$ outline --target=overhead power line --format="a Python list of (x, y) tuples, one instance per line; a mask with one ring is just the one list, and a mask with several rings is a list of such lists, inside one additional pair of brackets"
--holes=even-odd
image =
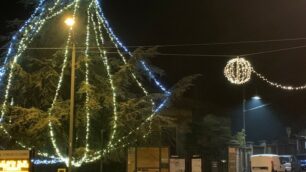
[[(146, 47), (144, 48), (157, 47), (185, 47), (200, 46), (204, 46), (223, 45), (228, 45), (247, 44), (268, 43), (279, 42), (286, 42), (297, 41), (301, 41), (305, 40), (306, 42), (306, 37), (302, 37), (298, 38), (293, 38), (275, 39), (263, 40), (239, 41), (221, 42), (202, 43), (197, 43), (191, 44), (193, 43), (174, 44), (165, 44), (147, 45), (133, 45), (127, 46), (125, 47), (131, 48)], [(60, 47), (33, 47), (31, 48), (27, 48), (30, 49), (64, 49)], [(114, 46), (105, 46), (102, 48), (117, 48)], [(80, 46), (78, 47), (75, 48), (81, 49), (85, 49), (85, 47)], [(95, 49), (99, 47), (97, 47), (88, 47), (91, 49)], [(6, 48), (0, 48), (1, 49), (8, 49)]]
[[(243, 54), (242, 53), (236, 54), (199, 54), (181, 53), (161, 53), (157, 52), (153, 54), (151, 53), (142, 53), (140, 54), (147, 55), (168, 56), (179, 56), (198, 57), (231, 57), (242, 56), (244, 57), (257, 55), (264, 54), (269, 54), (278, 52), (291, 51), (289, 50), (301, 49), (306, 48), (306, 45), (302, 45), (300, 46), (296, 46), (285, 48), (275, 49), (271, 50), (261, 51), (251, 53), (247, 53)], [(63, 50), (66, 48), (56, 47), (29, 47), (28, 50)], [(106, 53), (111, 54), (118, 54), (118, 52), (114, 51), (109, 51)], [(85, 48), (86, 47), (77, 47), (78, 50), (81, 50)], [(90, 53), (101, 53), (98, 51), (90, 51)], [(90, 47), (90, 49), (96, 49), (100, 47), (98, 47)], [(3, 50), (8, 48), (1, 48)]]
[(298, 41), (306, 40), (305, 36), (300, 38), (294, 38), (276, 39), (265, 40), (247, 41), (239, 41), (221, 42), (204, 43), (192, 44), (169, 44), (151, 45), (133, 46), (126, 46), (129, 47), (183, 47), (200, 46), (205, 46), (222, 45), (230, 45), (247, 44), (265, 43), (280, 42)]
[(246, 57), (249, 56), (264, 54), (267, 54), (286, 51), (297, 49), (299, 49), (306, 48), (306, 45), (301, 45), (303, 46), (298, 46), (286, 48), (277, 49), (264, 51), (251, 53), (247, 54), (243, 54), (239, 56), (243, 56)]
[[(232, 57), (241, 56), (246, 57), (256, 55), (265, 54), (269, 54), (279, 52), (288, 51), (296, 49), (301, 49), (306, 48), (306, 45), (301, 45), (303, 46), (297, 46), (286, 48), (276, 49), (264, 51), (260, 51), (251, 53), (243, 54), (193, 54), (175, 53), (157, 53), (159, 52), (152, 54), (154, 55), (165, 56), (181, 56), (198, 57)], [(106, 52), (109, 54), (116, 54), (119, 52)], [(150, 55), (153, 55), (149, 53), (141, 53), (145, 55), (147, 54)], [(92, 53), (97, 53), (99, 52), (93, 51), (89, 52)]]

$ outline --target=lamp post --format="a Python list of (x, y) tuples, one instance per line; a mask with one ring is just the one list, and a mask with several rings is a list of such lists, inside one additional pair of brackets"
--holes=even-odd
[(71, 69), (71, 80), (70, 99), (70, 107), (69, 130), (68, 149), (68, 172), (72, 172), (72, 163), (73, 145), (74, 119), (74, 106), (75, 94), (74, 96), (75, 88), (75, 48), (75, 44), (73, 31), (73, 27), (75, 23), (75, 22), (74, 18), (68, 18), (65, 20), (65, 24), (70, 27), (70, 28), (72, 32), (72, 50)]
[(242, 105), (243, 121), (243, 130), (242, 128), (243, 136), (243, 166), (242, 166), (243, 168), (243, 172), (246, 172), (248, 164), (247, 162), (246, 149), (245, 150), (246, 146), (246, 122), (245, 118), (246, 110), (246, 106), (245, 91), (245, 86), (243, 89), (243, 100)]
[(243, 120), (243, 130), (241, 131), (245, 132), (242, 134), (244, 134), (243, 138), (244, 136), (243, 140), (244, 138), (243, 142), (243, 146), (247, 145), (246, 144), (246, 134), (245, 136), (246, 130), (246, 125), (245, 127), (246, 122), (245, 117), (246, 109), (246, 105), (245, 92), (245, 88), (243, 88), (243, 99), (242, 106)]
[[(246, 108), (246, 104), (245, 91), (243, 88), (243, 100), (242, 104), (243, 108), (242, 106), (243, 116), (243, 129), (244, 135), (243, 139), (245, 140), (243, 140), (244, 144), (243, 142), (244, 150), (243, 148), (244, 153), (243, 154), (244, 158), (243, 159), (244, 163), (242, 164), (244, 164), (243, 169), (244, 172), (249, 171), (249, 164), (247, 163), (248, 161), (246, 149), (246, 112), (247, 112), (262, 108), (266, 106), (268, 106), (271, 104), (262, 104), (258, 106), (247, 109)], [(253, 100), (257, 100), (257, 101), (261, 99), (261, 97), (257, 95), (256, 95), (251, 98)]]
[[(99, 132), (102, 132), (100, 133), (101, 135), (101, 150), (103, 150), (104, 138), (104, 130), (103, 129)], [(100, 166), (100, 172), (103, 172), (103, 151), (101, 151)]]
[[(265, 107), (266, 106), (271, 105), (269, 104), (264, 104), (248, 109), (246, 109), (246, 105), (245, 90), (243, 90), (243, 100), (242, 104), (243, 120), (243, 130), (245, 133), (243, 133), (246, 134), (246, 116), (246, 112), (255, 110), (261, 108)], [(257, 95), (254, 96), (250, 99), (257, 100), (261, 100), (261, 97)], [(244, 147), (246, 144), (246, 136), (244, 135)]]

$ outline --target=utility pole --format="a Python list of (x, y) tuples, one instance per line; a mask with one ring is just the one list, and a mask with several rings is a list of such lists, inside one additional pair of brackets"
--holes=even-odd
[(105, 130), (101, 129), (101, 151), (100, 166), (100, 172), (103, 172), (103, 152), (102, 149), (103, 151), (104, 137), (104, 131)]
[(243, 143), (245, 147), (246, 144), (246, 134), (245, 136), (246, 132), (246, 104), (245, 91), (245, 87), (243, 87), (243, 95), (242, 99), (243, 97), (242, 104), (242, 108), (243, 120), (243, 124), (244, 138)]
[(74, 114), (75, 92), (75, 64), (76, 58), (75, 43), (74, 32), (73, 27), (75, 23), (74, 17), (72, 18), (70, 17), (65, 20), (65, 24), (70, 27), (71, 35), (72, 48), (71, 67), (71, 75), (70, 102), (70, 106), (69, 129), (68, 148), (68, 172), (72, 172), (72, 160), (73, 149), (73, 145), (74, 121)]
[(72, 163), (73, 145), (73, 141), (74, 123), (74, 112), (75, 94), (74, 96), (75, 90), (75, 53), (75, 43), (73, 42), (72, 48), (72, 52), (71, 69), (71, 82), (70, 99), (70, 111), (69, 128), (69, 149), (68, 153), (69, 159), (68, 168), (68, 172), (72, 172)]
[(245, 90), (245, 85), (243, 88), (242, 98), (243, 98), (242, 106), (243, 120), (243, 147), (243, 172), (246, 172), (247, 170), (247, 159), (246, 144), (246, 105)]
[(178, 127), (176, 123), (175, 128), (175, 135), (176, 149), (176, 155), (179, 155), (180, 152), (178, 144)]

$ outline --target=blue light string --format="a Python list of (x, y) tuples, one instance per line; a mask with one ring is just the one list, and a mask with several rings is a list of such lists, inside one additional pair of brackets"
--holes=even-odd
[(51, 165), (64, 163), (62, 160), (58, 159), (49, 159), (51, 160), (43, 159), (32, 159), (31, 162), (35, 165)]
[[(45, 8), (43, 7), (45, 0), (40, 0), (40, 2), (38, 6), (35, 10), (33, 14), (31, 16), (18, 31), (18, 32), (14, 34), (10, 43), (10, 47), (5, 57), (5, 59), (4, 63), (0, 68), (0, 84), (3, 83), (3, 78), (9, 68), (8, 69), (6, 65), (8, 62), (9, 58), (14, 57), (13, 54), (14, 46), (18, 45), (18, 42), (16, 41), (18, 36), (22, 34), (30, 23), (34, 21), (34, 19), (39, 20), (42, 16), (44, 14)], [(34, 25), (33, 29), (32, 27), (31, 29), (29, 34), (28, 34), (31, 38), (38, 32), (37, 28), (38, 30), (39, 25)], [(0, 119), (0, 123), (4, 122), (3, 121), (3, 115)], [(40, 14), (37, 16), (35, 15)], [(16, 52), (14, 53), (19, 53), (17, 52)], [(23, 51), (22, 49), (21, 51)]]
[[(145, 61), (142, 60), (140, 61), (143, 66), (145, 70), (146, 71), (147, 71), (150, 76), (154, 76), (154, 75), (145, 62)], [(170, 92), (165, 89), (166, 88), (162, 86), (160, 82), (156, 82), (156, 85), (160, 87), (163, 92), (166, 93), (167, 96), (170, 96), (171, 92)]]
[(45, 0), (40, 0), (40, 2), (38, 6), (30, 17), (18, 31), (19, 32), (15, 33), (12, 37), (12, 40), (9, 47), (7, 54), (5, 58), (4, 65), (7, 62), (8, 58), (10, 55), (12, 51), (14, 42), (19, 34), (21, 34), (28, 25), (35, 17), (35, 15), (40, 11), (42, 12), (46, 9), (43, 6), (43, 2), (44, 4)]
[[(162, 101), (162, 103), (156, 108), (154, 112), (158, 112), (159, 111), (164, 107), (168, 100), (171, 95), (171, 92), (166, 89), (156, 78), (153, 73), (149, 68), (145, 62), (146, 61), (141, 60), (140, 62), (144, 69), (148, 74), (151, 79), (153, 79), (153, 80), (158, 87), (163, 91), (166, 97), (166, 99)], [(103, 19), (104, 20), (106, 25), (106, 29), (108, 29), (111, 34), (111, 35), (115, 40), (118, 45), (128, 54), (131, 56), (133, 56), (131, 52), (128, 50), (114, 33), (108, 21), (105, 16), (104, 17), (103, 11), (101, 7), (101, 2), (100, 4), (99, 0), (96, 0), (96, 2), (97, 2), (100, 15)]]
[(9, 46), (6, 56), (5, 54), (5, 59), (3, 64), (0, 68), (0, 84), (2, 81), (3, 77), (5, 74), (7, 70), (6, 71), (5, 65), (7, 62), (9, 58), (12, 53), (14, 48), (13, 49), (16, 40), (17, 40), (18, 35), (21, 34), (28, 25), (34, 19), (36, 14), (40, 11), (42, 12), (46, 9), (43, 6), (45, 0), (40, 0), (40, 1), (37, 7), (33, 13), (30, 17), (23, 25), (18, 31), (18, 32), (13, 35), (9, 44)]
[(170, 96), (171, 94), (167, 95), (166, 96), (166, 97), (161, 103), (154, 111), (154, 113), (158, 113), (166, 104), (169, 100), (170, 98)]

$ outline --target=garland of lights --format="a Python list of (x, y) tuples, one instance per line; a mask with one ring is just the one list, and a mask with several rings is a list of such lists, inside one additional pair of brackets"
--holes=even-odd
[[(113, 40), (115, 40), (111, 33), (109, 29), (106, 29), (107, 33), (108, 33), (109, 37), (113, 42), (117, 49), (117, 51), (125, 65), (128, 63), (125, 57), (121, 51), (119, 49), (118, 43)], [(111, 148), (114, 146), (112, 142), (116, 133), (117, 123), (116, 125), (117, 118), (117, 114), (114, 113), (114, 119), (113, 130), (111, 138), (108, 144), (108, 147)], [(135, 73), (130, 70), (129, 71), (136, 82), (139, 88), (141, 88), (141, 89), (146, 96), (150, 95), (149, 94), (148, 92), (137, 78), (135, 74)], [(97, 21), (98, 21), (99, 30), (102, 31), (101, 26), (108, 28), (103, 24), (105, 23), (103, 19), (99, 14), (97, 7), (96, 9), (96, 14), (98, 17)], [(103, 37), (101, 31), (100, 33), (100, 38), (102, 39), (101, 41), (103, 42)], [(107, 59), (107, 53), (108, 52), (104, 51), (104, 55)], [(154, 103), (152, 99), (151, 100), (152, 108), (154, 107)]]
[[(25, 42), (30, 43), (33, 39), (33, 38), (39, 31), (42, 27), (46, 21), (46, 20), (42, 19), (42, 17), (44, 13), (40, 13), (40, 15), (36, 16), (37, 12), (40, 11), (44, 12), (44, 7), (42, 6), (44, 1), (40, 1), (39, 5), (31, 16), (30, 19), (25, 22), (25, 23), (12, 38), (8, 51), (5, 57), (5, 61), (6, 63), (7, 62), (9, 58), (10, 58), (15, 46), (18, 46), (15, 56), (13, 56), (14, 61), (10, 64), (11, 69), (9, 75), (8, 83), (6, 88), (5, 95), (5, 99), (2, 106), (0, 122), (3, 121), (3, 117), (4, 117), (8, 99), (8, 95), (11, 84), (11, 82), (13, 75), (13, 70), (18, 59), (22, 54), (25, 50), (27, 46), (26, 47)], [(11, 136), (1, 122), (0, 127), (4, 134), (6, 134), (9, 138), (13, 138)], [(5, 65), (5, 63), (1, 69), (1, 77), (0, 81), (2, 81), (2, 78), (6, 72)], [(17, 144), (23, 148), (27, 149), (31, 148), (24, 145), (24, 144), (18, 141), (16, 141)], [(39, 152), (38, 154), (42, 156), (50, 156), (46, 153)], [(19, 36), (22, 36), (20, 42), (15, 42)], [(60, 13), (58, 12), (54, 13), (58, 15)], [(32, 25), (29, 23), (33, 22), (33, 24)], [(49, 10), (54, 10), (54, 8), (53, 8)], [(50, 19), (53, 17), (48, 17)]]
[[(64, 59), (64, 65), (63, 65), (60, 77), (57, 88), (56, 93), (53, 100), (51, 107), (48, 112), (50, 117), (52, 115), (52, 111), (58, 98), (59, 92), (61, 88), (63, 80), (64, 72), (67, 65), (69, 49), (70, 43), (71, 43), (72, 31), (73, 28), (71, 27), (69, 31), (69, 33), (66, 45)], [(66, 166), (68, 163), (68, 158), (65, 158), (60, 151), (58, 146), (56, 142), (53, 126), (51, 121), (49, 119), (49, 126), (50, 138), (52, 143), (53, 149), (54, 147), (55, 152), (60, 159), (66, 163)], [(73, 14), (73, 20), (75, 20), (77, 11), (79, 7), (79, 4), (80, 0), (76, 0), (75, 2)], [(74, 159), (71, 163), (75, 166), (79, 166), (82, 164), (75, 163)]]
[(268, 80), (266, 77), (259, 73), (254, 70), (252, 72), (258, 77), (268, 84), (274, 87), (279, 88), (285, 90), (291, 91), (304, 90), (306, 89), (306, 85), (296, 86), (285, 85), (275, 82)]
[[(114, 118), (113, 123), (112, 132), (110, 140), (108, 144), (109, 145), (111, 145), (113, 140), (116, 133), (117, 124), (118, 116), (117, 111), (116, 88), (114, 85), (113, 81), (113, 77), (110, 70), (111, 69), (109, 63), (106, 51), (103, 51), (101, 47), (101, 43), (104, 45), (103, 35), (102, 34), (100, 25), (98, 25), (99, 27), (99, 31), (97, 28), (97, 24), (94, 20), (93, 16), (91, 16), (91, 20), (93, 24), (96, 38), (96, 43), (98, 47), (99, 52), (105, 68), (109, 79), (109, 83), (112, 91), (113, 111)], [(99, 39), (100, 38), (101, 38), (101, 42), (100, 44)]]
[[(88, 60), (89, 56), (88, 51), (89, 53), (90, 39), (90, 34), (91, 36), (90, 29), (91, 29), (90, 24), (90, 15), (89, 11), (93, 4), (93, 2), (91, 2), (87, 10), (87, 18), (86, 39), (85, 60), (86, 71), (85, 74), (85, 82), (86, 86), (88, 86), (90, 85), (89, 80), (89, 67)], [(88, 89), (86, 89), (86, 99), (85, 103), (86, 119), (86, 127), (85, 146), (85, 151), (84, 155), (80, 161), (79, 163), (82, 164), (87, 157), (87, 155), (89, 151), (89, 144), (90, 126), (90, 115), (91, 117), (89, 106), (90, 97)]]
[[(120, 56), (125, 64), (127, 64), (127, 61), (123, 53), (127, 53), (129, 56), (133, 56), (131, 52), (127, 49), (115, 35), (110, 27), (109, 23), (108, 22), (104, 16), (98, 0), (95, 1), (97, 5), (95, 6), (96, 10), (96, 15), (99, 17), (98, 22), (101, 23), (106, 30), (110, 38), (113, 42), (117, 49), (117, 51)], [(152, 106), (152, 113), (140, 126), (136, 128), (137, 132), (142, 126), (148, 122), (150, 122), (149, 127), (151, 130), (151, 121), (156, 113), (160, 111), (165, 105), (167, 101), (168, 101), (171, 94), (170, 92), (166, 90), (162, 84), (156, 79), (152, 72), (144, 61), (139, 62), (143, 67), (143, 68), (148, 74), (148, 75), (155, 83), (164, 93), (166, 97), (160, 104), (159, 106), (155, 107), (155, 102), (151, 99), (150, 99)], [(130, 71), (132, 76), (135, 80), (138, 85), (143, 91), (146, 96), (148, 96), (148, 92), (147, 91), (139, 81), (136, 77), (136, 75), (131, 71)], [(128, 135), (118, 140), (117, 144), (121, 143), (125, 139), (132, 134), (134, 134), (132, 130)], [(104, 152), (109, 152), (112, 148), (114, 145), (109, 144), (108, 150), (104, 150)], [(147, 137), (148, 134), (144, 134), (144, 138)], [(122, 49), (124, 52), (119, 51)]]
[[(109, 62), (107, 51), (103, 48), (105, 39), (102, 30), (105, 29), (107, 35), (115, 46), (120, 57), (124, 64), (128, 64), (127, 57), (133, 57), (132, 53), (127, 49), (114, 33), (111, 28), (109, 23), (104, 15), (100, 4), (98, 0), (88, 0), (90, 3), (87, 9), (87, 15), (86, 40), (85, 42), (86, 48), (84, 52), (86, 58), (85, 63), (86, 70), (85, 75), (85, 84), (90, 86), (89, 76), (90, 74), (89, 69), (88, 58), (90, 58), (89, 52), (90, 36), (94, 34), (90, 33), (91, 28), (95, 34), (96, 45), (98, 46), (99, 54), (102, 60), (107, 73), (110, 88), (112, 93), (113, 113), (112, 123), (109, 141), (105, 149), (97, 151), (90, 155), (90, 147), (89, 143), (90, 129), (90, 117), (91, 117), (89, 105), (90, 97), (88, 90), (86, 90), (86, 98), (85, 102), (86, 120), (85, 152), (80, 160), (73, 159), (72, 164), (75, 166), (80, 166), (84, 163), (88, 163), (98, 160), (101, 156), (105, 156), (113, 150), (123, 148), (132, 143), (125, 140), (140, 130), (148, 123), (152, 121), (153, 117), (165, 106), (171, 94), (158, 80), (145, 61), (141, 60), (139, 63), (148, 76), (164, 94), (165, 98), (158, 105), (150, 98), (152, 109), (152, 113), (137, 127), (133, 130), (129, 131), (127, 135), (119, 138), (118, 129), (117, 95)], [(39, 33), (47, 21), (61, 14), (65, 11), (74, 6), (73, 18), (75, 18), (80, 4), (80, 0), (74, 0), (66, 6), (55, 12), (63, 0), (56, 0), (52, 6), (46, 9), (46, 0), (40, 0), (38, 6), (30, 18), (13, 37), (9, 45), (8, 51), (4, 59), (4, 63), (9, 66), (9, 70), (6, 88), (1, 110), (0, 123), (5, 116), (8, 102), (10, 89), (14, 75), (14, 70), (19, 59), (37, 34)], [(283, 85), (275, 82), (270, 81), (262, 75), (256, 72), (248, 61), (243, 58), (238, 57), (229, 61), (225, 68), (224, 73), (227, 79), (234, 84), (243, 84), (249, 81), (252, 73), (267, 83), (278, 88), (289, 90), (297, 90), (306, 89), (306, 85), (296, 87)], [(36, 164), (52, 164), (62, 162), (68, 163), (67, 157), (61, 152), (56, 139), (52, 121), (49, 121), (49, 133), (51, 142), (57, 157), (52, 156), (47, 153), (39, 152), (39, 154), (51, 160), (32, 160)], [(58, 100), (59, 92), (62, 88), (64, 72), (67, 67), (69, 52), (69, 46), (71, 42), (72, 27), (68, 34), (64, 55), (63, 64), (54, 97), (51, 105), (47, 112), (52, 117), (55, 104)], [(140, 88), (145, 96), (149, 97), (149, 93), (133, 71), (129, 70), (130, 74), (139, 88)], [(5, 65), (0, 68), (0, 82), (3, 82), (3, 77), (7, 71)], [(0, 128), (5, 134), (12, 138), (8, 131), (4, 127), (1, 122)], [(29, 148), (29, 147), (16, 140), (17, 144), (24, 148)], [(94, 9), (94, 14), (90, 11)], [(144, 138), (148, 135), (143, 135)]]
[(271, 81), (268, 79), (263, 75), (255, 71), (250, 62), (245, 59), (241, 57), (237, 57), (232, 59), (227, 62), (227, 64), (224, 69), (224, 74), (225, 76), (231, 83), (239, 85), (243, 84), (247, 82), (251, 79), (251, 75), (252, 73), (260, 79), (272, 86), (278, 88), (285, 90), (291, 91), (302, 90), (306, 89), (306, 83), (305, 85), (297, 86), (284, 85), (276, 82)]
[[(156, 85), (163, 91), (166, 97), (160, 104), (161, 105), (157, 106), (154, 110), (155, 104), (151, 98), (150, 100), (152, 104), (152, 114), (138, 127), (133, 131), (129, 132), (128, 135), (125, 136), (118, 140), (117, 139), (117, 143), (113, 144), (114, 145), (109, 144), (107, 149), (104, 150), (103, 153), (108, 153), (112, 150), (114, 150), (114, 146), (119, 145), (117, 144), (122, 144), (123, 140), (127, 139), (130, 136), (136, 131), (137, 131), (148, 122), (152, 120), (156, 113), (160, 111), (164, 106), (168, 100), (171, 93), (164, 88), (157, 80), (153, 74), (144, 61), (141, 61), (141, 65), (142, 65), (144, 70), (147, 72), (151, 79), (155, 81)], [(108, 35), (113, 42), (117, 49), (117, 51), (120, 56), (125, 64), (127, 64), (127, 61), (120, 49), (122, 49), (132, 57), (132, 53), (128, 51), (128, 50), (119, 40), (114, 34), (111, 29), (108, 22), (105, 18), (101, 9), (98, 1), (94, 1), (98, 4), (94, 7), (98, 9), (96, 9), (96, 14), (99, 18), (98, 17), (98, 22), (105, 28), (108, 34)], [(138, 80), (135, 74), (131, 71), (130, 71), (133, 78), (134, 78), (138, 85), (143, 91), (146, 96), (148, 96), (148, 92), (146, 90)], [(121, 147), (125, 147), (124, 143)], [(150, 123), (149, 128), (151, 128), (151, 123)], [(143, 136), (145, 137), (149, 134), (147, 134)]]
[[(157, 79), (154, 75), (152, 71), (144, 61), (140, 61), (140, 65), (154, 83), (164, 94), (165, 98), (157, 106), (151, 97), (150, 100), (152, 107), (152, 113), (135, 129), (131, 131), (125, 136), (119, 138), (117, 130), (118, 121), (117, 106), (117, 98), (116, 87), (114, 83), (108, 58), (107, 53), (104, 49), (104, 36), (102, 30), (106, 30), (107, 35), (115, 46), (124, 64), (128, 63), (124, 54), (126, 53), (132, 58), (132, 53), (122, 44), (113, 32), (108, 22), (104, 16), (102, 9), (98, 0), (86, 0), (90, 2), (87, 11), (87, 15), (86, 40), (85, 42), (86, 48), (84, 52), (86, 58), (85, 63), (86, 72), (85, 73), (85, 84), (90, 86), (89, 79), (89, 69), (88, 58), (90, 58), (89, 54), (90, 32), (92, 24), (95, 35), (96, 43), (98, 47), (100, 55), (106, 70), (112, 94), (113, 102), (113, 119), (109, 141), (106, 148), (102, 150), (94, 151), (92, 155), (88, 154), (90, 151), (89, 139), (90, 133), (90, 109), (89, 107), (90, 95), (87, 89), (86, 92), (85, 108), (86, 120), (85, 150), (84, 154), (80, 160), (73, 159), (72, 162), (73, 166), (80, 166), (84, 163), (92, 162), (97, 160), (102, 156), (104, 156), (114, 150), (126, 147), (133, 142), (125, 142), (132, 134), (138, 132), (147, 122), (151, 122), (153, 118), (165, 105), (171, 94)], [(8, 51), (4, 59), (4, 64), (0, 69), (0, 82), (3, 82), (3, 78), (9, 69), (6, 87), (1, 109), (0, 124), (0, 129), (10, 138), (12, 138), (8, 131), (3, 125), (3, 120), (5, 116), (8, 102), (10, 95), (10, 90), (14, 74), (14, 69), (20, 58), (26, 50), (35, 37), (41, 30), (47, 21), (59, 15), (74, 6), (73, 17), (75, 20), (80, 4), (80, 0), (72, 0), (63, 7), (63, 0), (56, 0), (53, 5), (47, 4), (45, 0), (40, 0), (38, 5), (34, 12), (31, 16), (13, 37), (9, 45)], [(56, 139), (53, 125), (51, 120), (49, 118), (49, 135), (52, 146), (55, 152), (56, 157), (47, 153), (39, 151), (38, 155), (49, 158), (47, 159), (41, 159), (33, 160), (34, 164), (51, 164), (63, 162), (67, 164), (69, 159), (61, 152)], [(48, 110), (48, 115), (51, 117), (53, 113), (63, 82), (64, 73), (68, 65), (69, 47), (72, 37), (72, 27), (69, 31), (64, 53), (63, 64), (51, 106)], [(139, 88), (141, 89), (145, 96), (149, 97), (149, 93), (131, 69), (129, 71), (132, 77)], [(23, 148), (29, 149), (31, 148), (18, 141), (15, 142)], [(90, 10), (96, 11), (91, 14)], [(8, 63), (9, 68), (5, 67)], [(11, 98), (11, 103), (13, 102), (13, 98)], [(142, 137), (146, 138), (147, 134)]]
[[(22, 55), (26, 48), (25, 42), (27, 41), (27, 45), (28, 44), (32, 41), (34, 36), (38, 33), (46, 21), (60, 14), (65, 10), (69, 9), (74, 3), (74, 2), (67, 5), (67, 6), (56, 12), (52, 15), (51, 16), (47, 16), (46, 19), (42, 19), (43, 13), (37, 16), (36, 15), (38, 11), (44, 11), (43, 2), (45, 1), (40, 1), (40, 2), (34, 13), (31, 16), (12, 38), (12, 40), (10, 43), (7, 54), (6, 53), (4, 64), (0, 69), (0, 81), (1, 83), (6, 72), (5, 64), (7, 63), (10, 58), (13, 51), (14, 51), (14, 47), (18, 45), (17, 52), (14, 57), (14, 62), (10, 64), (11, 68), (11, 72), (9, 74), (9, 84), (8, 84), (6, 89), (5, 100), (2, 107), (1, 112), (1, 119), (0, 123), (3, 119), (7, 102), (8, 95), (8, 91), (11, 85), (10, 83), (12, 78), (12, 74), (13, 68), (16, 66), (13, 64), (17, 63), (17, 59)], [(0, 126), (0, 130), (11, 139), (12, 139), (12, 137), (3, 125), (1, 122)], [(25, 149), (32, 149), (21, 142), (17, 140), (16, 139), (16, 144)], [(49, 157), (51, 156), (47, 153), (38, 151), (38, 155), (45, 157)], [(59, 0), (58, 0), (54, 6), (54, 7), (48, 9), (49, 12), (52, 12), (58, 6), (59, 2)], [(20, 42), (16, 42), (16, 41), (19, 36), (23, 36)], [(33, 22), (33, 24), (32, 25), (29, 23)], [(30, 38), (32, 39), (27, 39)], [(12, 101), (11, 104), (12, 106)]]
[[(113, 85), (112, 76), (110, 73), (110, 68), (108, 60), (106, 51), (104, 51), (100, 48), (99, 37), (103, 45), (104, 41), (103, 35), (101, 31), (102, 30), (100, 21), (98, 24), (96, 23), (94, 19), (93, 14), (92, 15), (91, 20), (93, 24), (95, 33), (96, 33), (96, 44), (97, 43), (101, 58), (102, 58), (104, 64), (108, 74), (109, 78), (109, 82), (113, 91), (113, 99), (114, 113), (116, 117), (116, 101), (115, 96), (116, 98), (115, 88)], [(108, 148), (102, 152), (105, 152), (103, 153), (109, 152), (109, 149), (115, 146), (111, 144), (110, 143), (109, 141)], [(144, 93), (147, 97), (148, 94), (147, 91), (143, 87)], [(98, 156), (97, 159), (101, 158), (100, 157), (101, 152), (98, 152)], [(99, 29), (97, 29), (97, 25), (99, 26)], [(153, 102), (152, 98), (150, 101)], [(99, 36), (97, 33), (97, 32), (99, 32)], [(119, 139), (119, 143), (120, 141), (122, 139)], [(122, 138), (123, 139), (127, 137)], [(153, 109), (153, 106), (152, 107)], [(114, 122), (115, 124), (115, 121)], [(124, 148), (124, 145), (123, 146)]]

